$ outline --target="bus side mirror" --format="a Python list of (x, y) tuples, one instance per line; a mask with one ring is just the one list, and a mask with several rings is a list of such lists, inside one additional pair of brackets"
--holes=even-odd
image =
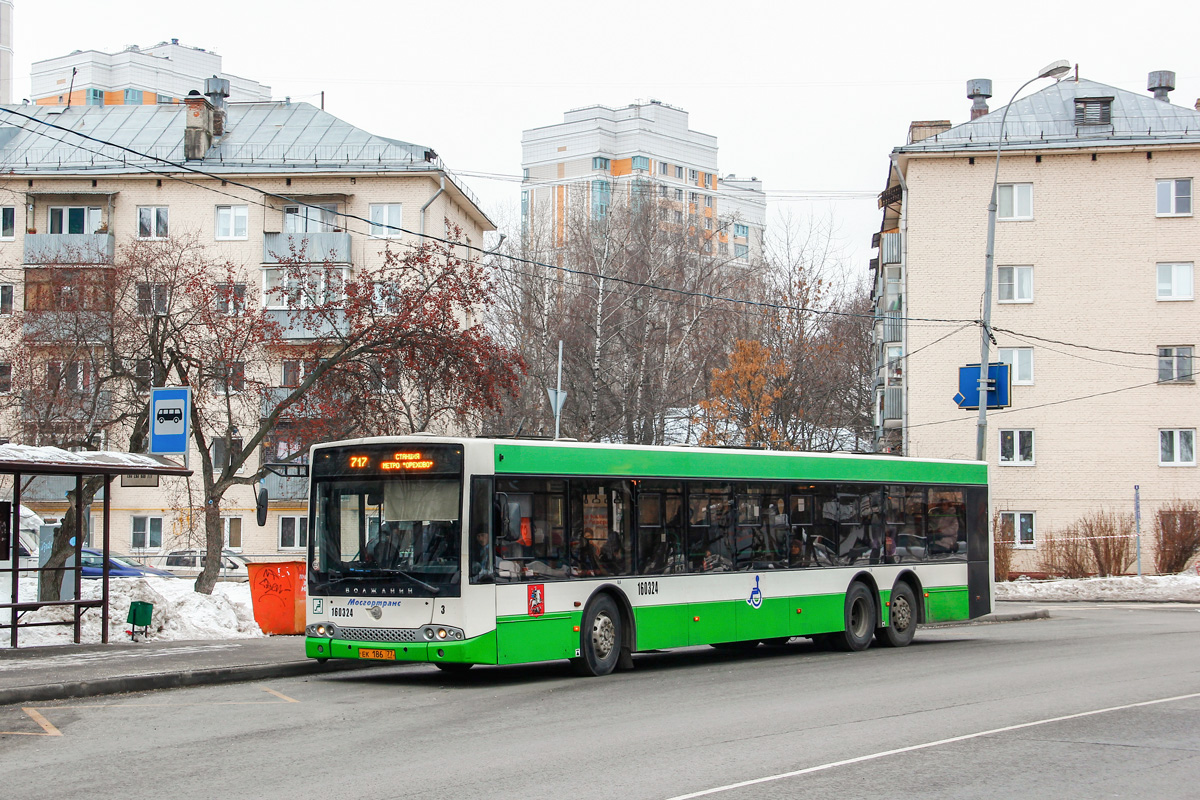
[(265, 527), (267, 521), (268, 501), (269, 501), (267, 489), (264, 485), (260, 485), (256, 494), (256, 522), (259, 527)]

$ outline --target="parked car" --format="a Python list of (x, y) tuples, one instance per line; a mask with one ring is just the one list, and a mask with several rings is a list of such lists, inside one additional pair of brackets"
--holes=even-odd
[[(145, 565), (140, 563), (128, 556), (109, 553), (109, 577), (162, 577), (173, 578), (178, 577), (170, 572)], [(101, 578), (103, 574), (104, 559), (102, 551), (94, 549), (86, 548), (82, 550), (82, 577), (87, 578)]]
[[(169, 552), (163, 562), (164, 567), (176, 576), (194, 577), (200, 574), (206, 562), (206, 554), (196, 549), (176, 551)], [(221, 568), (218, 577), (222, 579), (237, 580), (249, 580), (249, 572), (246, 560), (231, 550), (226, 549), (222, 551)]]

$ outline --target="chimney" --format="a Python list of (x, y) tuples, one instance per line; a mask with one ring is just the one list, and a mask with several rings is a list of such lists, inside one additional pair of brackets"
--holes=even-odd
[(989, 109), (986, 100), (992, 96), (992, 81), (988, 79), (972, 79), (967, 82), (967, 97), (973, 101), (970, 120), (974, 120), (989, 113)]
[(214, 110), (213, 135), (218, 138), (224, 134), (227, 111), (226, 106), (226, 99), (229, 95), (230, 81), (214, 76), (205, 80), (205, 93)]
[(1176, 76), (1174, 72), (1164, 70), (1150, 72), (1148, 78), (1147, 89), (1152, 92), (1155, 99), (1165, 102), (1169, 102), (1168, 97), (1168, 93), (1175, 89), (1175, 80)]
[(908, 144), (912, 144), (944, 132), (951, 128), (951, 124), (949, 120), (927, 120), (923, 121), (914, 121), (910, 123), (908, 138)]
[(192, 90), (185, 99), (185, 117), (184, 148), (185, 160), (200, 160), (204, 158), (212, 144), (214, 127), (214, 108), (197, 90)]

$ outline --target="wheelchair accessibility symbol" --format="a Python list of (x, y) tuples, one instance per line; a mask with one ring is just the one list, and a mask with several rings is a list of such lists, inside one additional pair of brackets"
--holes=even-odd
[(756, 575), (755, 578), (755, 586), (752, 590), (747, 602), (752, 608), (757, 609), (761, 607), (763, 602), (763, 595), (759, 587), (760, 576)]

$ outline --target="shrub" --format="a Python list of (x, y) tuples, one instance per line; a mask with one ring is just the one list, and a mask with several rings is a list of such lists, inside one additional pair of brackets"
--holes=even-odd
[(1081, 537), (1077, 536), (1072, 525), (1060, 531), (1051, 531), (1044, 535), (1041, 549), (1040, 569), (1048, 574), (1066, 578), (1086, 578), (1092, 571), (1092, 555), (1086, 541)]
[(1048, 573), (1068, 578), (1080, 578), (1095, 574), (1105, 577), (1124, 574), (1135, 558), (1133, 529), (1134, 521), (1132, 515), (1100, 510), (1085, 515), (1061, 530), (1045, 535), (1042, 551), (1041, 568)]
[(1174, 574), (1182, 571), (1190, 560), (1200, 551), (1200, 504), (1193, 501), (1174, 500), (1161, 508), (1156, 518), (1157, 546), (1155, 556), (1155, 568), (1161, 574)]
[(992, 517), (994, 572), (994, 580), (998, 582), (1008, 580), (1012, 568), (1015, 540), (1015, 532), (1013, 528), (1011, 514), (1008, 518), (1008, 524), (1003, 523), (1000, 513), (996, 512)]

